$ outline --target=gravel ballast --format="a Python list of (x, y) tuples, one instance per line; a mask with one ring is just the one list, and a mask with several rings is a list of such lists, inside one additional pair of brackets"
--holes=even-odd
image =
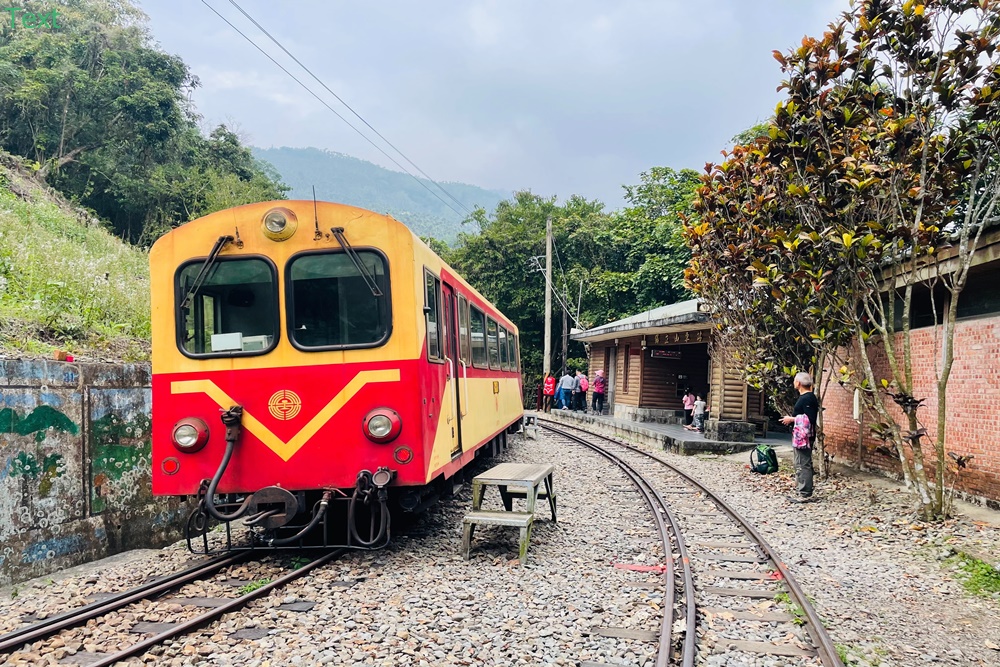
[[(538, 440), (515, 437), (503, 460), (554, 464), (560, 524), (536, 520), (525, 567), (517, 563), (517, 529), (479, 527), (469, 562), (460, 555), (462, 516), (471, 508), (468, 489), (434, 507), (384, 551), (352, 553), (196, 633), (154, 650), (129, 664), (186, 665), (576, 665), (588, 661), (613, 665), (652, 665), (656, 642), (600, 636), (594, 628), (620, 628), (653, 634), (658, 631), (663, 611), (663, 581), (660, 575), (613, 565), (660, 565), (664, 555), (648, 508), (619, 469), (583, 447), (543, 433)], [(705, 483), (750, 520), (783, 557), (852, 665), (1000, 665), (1000, 626), (1000, 600), (969, 596), (962, 588), (949, 555), (966, 547), (991, 556), (1000, 553), (998, 528), (962, 519), (930, 526), (912, 522), (905, 492), (877, 489), (864, 479), (840, 477), (818, 484), (819, 502), (793, 506), (785, 497), (793, 489), (789, 475), (753, 476), (742, 462), (713, 457), (693, 458), (658, 454)], [(162, 551), (132, 553), (96, 570), (81, 569), (17, 588), (0, 591), (0, 629), (17, 628), (24, 614), (52, 615), (96, 592), (114, 592), (142, 582), (147, 576), (182, 569), (191, 557), (181, 543)], [(749, 654), (740, 662), (717, 662), (720, 657), (705, 650), (698, 664), (794, 665), (795, 661)], [(728, 618), (716, 618), (707, 627), (723, 639), (741, 634)], [(92, 633), (119, 639), (118, 627), (133, 620), (124, 618)], [(168, 618), (181, 610), (149, 608), (140, 620)], [(223, 595), (220, 585), (201, 584), (204, 595)], [(483, 509), (502, 507), (491, 488)], [(776, 609), (773, 601), (762, 601), (760, 609)], [(765, 634), (760, 641), (781, 639)]]

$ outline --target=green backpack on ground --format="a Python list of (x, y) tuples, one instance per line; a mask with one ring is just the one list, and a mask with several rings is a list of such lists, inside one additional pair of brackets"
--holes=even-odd
[(759, 444), (750, 452), (750, 466), (752, 472), (763, 474), (768, 474), (777, 472), (779, 468), (777, 456), (774, 450), (770, 445), (764, 444)]

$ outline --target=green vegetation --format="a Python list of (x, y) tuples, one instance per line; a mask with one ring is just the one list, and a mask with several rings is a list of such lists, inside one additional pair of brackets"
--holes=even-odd
[[(0, 352), (20, 356), (48, 356), (57, 348), (80, 356), (131, 361), (148, 358), (150, 329), (148, 259), (146, 253), (120, 240), (147, 246), (168, 229), (214, 211), (244, 203), (282, 198), (285, 189), (271, 167), (257, 160), (231, 129), (221, 125), (204, 136), (188, 96), (199, 83), (180, 59), (157, 49), (149, 33), (146, 18), (132, 0), (74, 0), (59, 4), (59, 30), (25, 30), (0, 22), (0, 152), (0, 204)], [(46, 3), (30, 1), (21, 4), (27, 11), (52, 10)]]
[(264, 579), (257, 580), (247, 584), (238, 589), (239, 596), (243, 596), (253, 592), (271, 583), (271, 579), (266, 578)]
[(801, 626), (806, 624), (806, 616), (803, 608), (799, 605), (791, 600), (789, 594), (785, 592), (781, 592), (776, 595), (774, 599), (777, 603), (782, 604), (784, 609), (793, 617), (792, 623)]
[(860, 648), (846, 644), (836, 643), (835, 648), (841, 661), (846, 665), (859, 664), (869, 667), (879, 667), (883, 664), (881, 657), (887, 654), (887, 650), (879, 646), (870, 647), (868, 656), (862, 648)]
[[(182, 60), (156, 48), (149, 33), (146, 18), (131, 0), (77, 0), (59, 4), (59, 30), (24, 30), (3, 23), (0, 38), (0, 148), (29, 161), (32, 170), (72, 200), (95, 211), (119, 237), (149, 245), (164, 231), (198, 216), (233, 205), (282, 197), (284, 189), (268, 167), (258, 162), (230, 129), (220, 125), (205, 138), (198, 127), (199, 118), (189, 102), (190, 93), (199, 83)], [(63, 280), (53, 280), (50, 289), (60, 292), (48, 302), (71, 302), (84, 295), (55, 285)], [(142, 323), (120, 319), (112, 322), (132, 326), (132, 334), (142, 336)], [(30, 11), (49, 9), (49, 3), (30, 1), (21, 5)], [(83, 280), (94, 279), (94, 274), (80, 274)], [(146, 292), (133, 287), (123, 292)]]
[(122, 242), (92, 218), (49, 192), (8, 157), (0, 160), (0, 351), (29, 356), (48, 355), (54, 346), (71, 352), (87, 351), (103, 356), (145, 358), (150, 334), (148, 260), (145, 253)]
[(307, 565), (312, 562), (309, 558), (302, 556), (295, 556), (290, 559), (290, 569), (295, 570), (299, 569)]
[[(692, 204), (699, 181), (695, 171), (656, 167), (641, 175), (639, 184), (625, 187), (628, 206), (622, 211), (606, 212), (602, 203), (574, 196), (561, 204), (526, 191), (516, 193), (512, 199), (501, 201), (491, 213), (479, 208), (472, 219), (478, 224), (480, 232), (461, 234), (455, 248), (444, 257), (519, 326), (526, 392), (539, 382), (542, 368), (545, 277), (532, 258), (544, 257), (546, 219), (551, 217), (555, 247), (553, 286), (558, 297), (553, 299), (553, 370), (558, 371), (561, 365), (561, 310), (558, 299), (567, 304), (574, 315), (579, 303), (579, 323), (569, 320), (569, 327), (587, 328), (613, 321), (640, 311), (690, 298), (683, 284), (683, 271), (691, 257), (682, 237), (682, 217), (694, 217)], [(587, 357), (582, 345), (571, 341), (567, 356), (572, 360)]]
[[(946, 493), (958, 470), (949, 473), (947, 394), (955, 352), (954, 337), (959, 305), (983, 231), (996, 223), (1000, 204), (1000, 5), (966, 0), (920, 4), (907, 2), (856, 2), (819, 38), (808, 38), (787, 53), (774, 52), (786, 79), (781, 87), (784, 95), (763, 134), (755, 127), (704, 176), (696, 207), (700, 216), (684, 229), (693, 254), (688, 284), (716, 312), (721, 346), (742, 363), (747, 381), (777, 400), (788, 390), (790, 373), (811, 369), (822, 396), (831, 379), (858, 394), (871, 417), (871, 429), (896, 459), (925, 520), (943, 518), (949, 511)], [(931, 396), (915, 396), (922, 379), (911, 333), (923, 313), (938, 326), (928, 358), (934, 358)], [(920, 413), (925, 402), (936, 406), (935, 433), (924, 428)], [(824, 468), (826, 464), (821, 415), (817, 439)]]
[[(266, 149), (253, 148), (254, 157), (272, 164), (290, 188), (289, 197), (295, 199), (312, 199), (315, 185), (317, 199), (352, 205), (390, 215), (405, 223), (419, 236), (429, 236), (452, 244), (463, 229), (465, 210), (452, 201), (431, 182), (421, 179), (424, 184), (450, 204), (451, 208), (407, 174), (387, 169), (363, 160), (338, 153), (312, 148), (294, 148), (282, 147)], [(491, 211), (508, 193), (493, 191), (461, 183), (442, 183), (449, 193), (470, 209), (481, 208)]]
[(974, 556), (961, 552), (945, 562), (958, 567), (958, 577), (966, 591), (973, 595), (981, 597), (995, 597), (1000, 596), (1000, 570), (988, 563)]

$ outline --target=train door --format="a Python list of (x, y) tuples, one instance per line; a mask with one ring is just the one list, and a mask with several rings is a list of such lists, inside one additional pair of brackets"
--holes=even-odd
[(447, 385), (445, 389), (446, 399), (450, 405), (446, 414), (452, 435), (452, 458), (457, 457), (462, 453), (461, 416), (465, 408), (461, 400), (461, 377), (458, 334), (459, 329), (458, 312), (454, 290), (450, 285), (442, 283), (442, 289), (444, 304), (444, 335), (445, 357), (447, 365)]

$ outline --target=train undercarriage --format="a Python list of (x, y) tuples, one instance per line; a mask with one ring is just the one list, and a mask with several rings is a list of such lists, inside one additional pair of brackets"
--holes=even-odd
[[(237, 406), (223, 413), (222, 420), (226, 427), (226, 451), (215, 475), (201, 484), (196, 507), (189, 515), (185, 525), (185, 537), (190, 551), (199, 554), (212, 554), (244, 549), (289, 550), (324, 548), (379, 549), (390, 544), (393, 516), (422, 513), (443, 495), (452, 495), (464, 479), (464, 469), (452, 478), (439, 477), (429, 484), (417, 487), (390, 487), (396, 476), (395, 470), (384, 467), (358, 472), (354, 488), (291, 491), (278, 486), (269, 486), (248, 494), (217, 494), (216, 489), (232, 458), (242, 432), (242, 410)], [(494, 456), (507, 448), (507, 434), (505, 430), (487, 445), (478, 449), (476, 455)], [(220, 525), (226, 527), (221, 531), (212, 530)]]

